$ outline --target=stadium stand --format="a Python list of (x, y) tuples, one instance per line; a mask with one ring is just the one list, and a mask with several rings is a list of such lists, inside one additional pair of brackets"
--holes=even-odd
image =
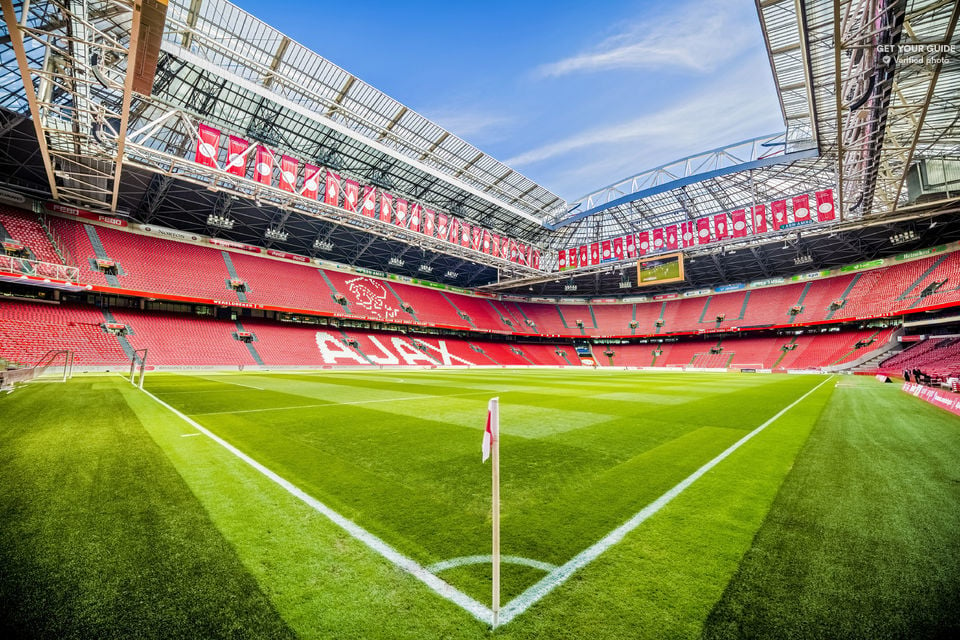
[(880, 373), (890, 376), (902, 377), (904, 370), (912, 371), (917, 369), (936, 380), (944, 380), (948, 378), (960, 376), (960, 337), (953, 336), (941, 338), (930, 338), (918, 343), (882, 362), (879, 367)]
[(238, 277), (245, 282), (245, 293), (248, 301), (265, 305), (315, 311), (331, 314), (344, 314), (343, 308), (335, 302), (327, 282), (316, 268), (236, 252), (231, 254), (231, 259)]
[(80, 305), (65, 305), (2, 300), (0, 304), (0, 355), (9, 361), (25, 364), (35, 364), (48, 350), (69, 349), (74, 350), (77, 366), (116, 366), (128, 363), (129, 359), (115, 337), (105, 332), (102, 325), (106, 320), (98, 308)]
[(126, 338), (134, 349), (148, 349), (148, 365), (182, 366), (204, 364), (232, 366), (257, 364), (244, 344), (232, 335), (237, 330), (233, 322), (184, 314), (164, 313), (142, 313), (114, 309), (113, 314), (117, 321), (131, 326), (132, 333)]
[(54, 264), (64, 264), (43, 227), (38, 217), (34, 214), (0, 204), (0, 229), (5, 230), (6, 236), (0, 230), (0, 236), (8, 237), (20, 243), (29, 249), (34, 259)]

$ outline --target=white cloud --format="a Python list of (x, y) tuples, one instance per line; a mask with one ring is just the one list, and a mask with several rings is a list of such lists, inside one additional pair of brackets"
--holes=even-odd
[(587, 129), (551, 143), (525, 151), (506, 160), (507, 165), (518, 168), (577, 153), (584, 155), (583, 161), (602, 153), (604, 148), (622, 147), (626, 143), (652, 148), (664, 146), (677, 150), (690, 149), (692, 153), (724, 144), (736, 142), (742, 138), (775, 132), (783, 127), (779, 110), (759, 86), (758, 79), (769, 72), (766, 62), (762, 64), (742, 67), (699, 90), (694, 97), (682, 100), (659, 110), (628, 121), (606, 126)]
[(482, 111), (472, 111), (464, 109), (445, 108), (434, 110), (429, 110), (423, 115), (461, 139), (470, 140), (482, 136), (488, 141), (497, 137), (496, 133), (503, 130), (515, 122), (515, 117), (511, 116)]
[(680, 4), (670, 13), (658, 16), (649, 16), (620, 33), (606, 39), (592, 50), (541, 66), (538, 70), (540, 76), (553, 77), (579, 72), (590, 72), (619, 69), (677, 68), (698, 73), (710, 73), (740, 53), (755, 41), (758, 30), (755, 20), (745, 16), (745, 7), (750, 7), (750, 3), (708, 1)]

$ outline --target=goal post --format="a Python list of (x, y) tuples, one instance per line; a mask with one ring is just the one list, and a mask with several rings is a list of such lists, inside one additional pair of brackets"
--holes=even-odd
[(135, 385), (142, 390), (146, 367), (147, 349), (140, 349), (134, 351), (131, 358), (129, 378), (130, 383)]

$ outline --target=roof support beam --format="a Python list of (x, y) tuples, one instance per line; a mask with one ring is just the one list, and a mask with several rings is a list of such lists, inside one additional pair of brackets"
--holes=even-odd
[(9, 35), (16, 57), (19, 71), (23, 82), (25, 94), (29, 105), (31, 114), (52, 197), (59, 200), (59, 195), (54, 174), (53, 166), (43, 128), (39, 106), (30, 71), (23, 42), (23, 38), (11, 0), (0, 0), (0, 4)]

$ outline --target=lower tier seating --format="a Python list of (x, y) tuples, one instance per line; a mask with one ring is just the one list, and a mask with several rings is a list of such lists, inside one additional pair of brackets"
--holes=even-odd
[[(123, 347), (148, 350), (148, 364), (177, 367), (198, 366), (248, 366), (262, 363), (267, 366), (436, 366), (441, 365), (580, 366), (580, 359), (570, 344), (530, 344), (501, 342), (483, 336), (469, 339), (365, 331), (317, 325), (303, 325), (242, 317), (241, 322), (184, 314), (113, 309), (113, 320), (127, 327), (128, 333), (122, 340), (104, 330), (105, 314), (94, 306), (2, 300), (0, 304), (0, 357), (32, 365), (49, 349), (75, 349), (79, 366), (122, 366), (130, 361)], [(660, 344), (594, 345), (593, 354), (598, 366), (681, 366), (688, 367), (806, 369), (850, 362), (888, 342), (892, 329), (809, 334), (794, 337), (776, 336), (717, 339), (694, 339)], [(931, 360), (922, 360), (931, 371), (934, 359), (945, 369), (960, 369), (960, 344), (952, 342), (935, 349), (931, 342), (922, 345)], [(894, 359), (888, 365), (901, 370), (903, 361)]]

